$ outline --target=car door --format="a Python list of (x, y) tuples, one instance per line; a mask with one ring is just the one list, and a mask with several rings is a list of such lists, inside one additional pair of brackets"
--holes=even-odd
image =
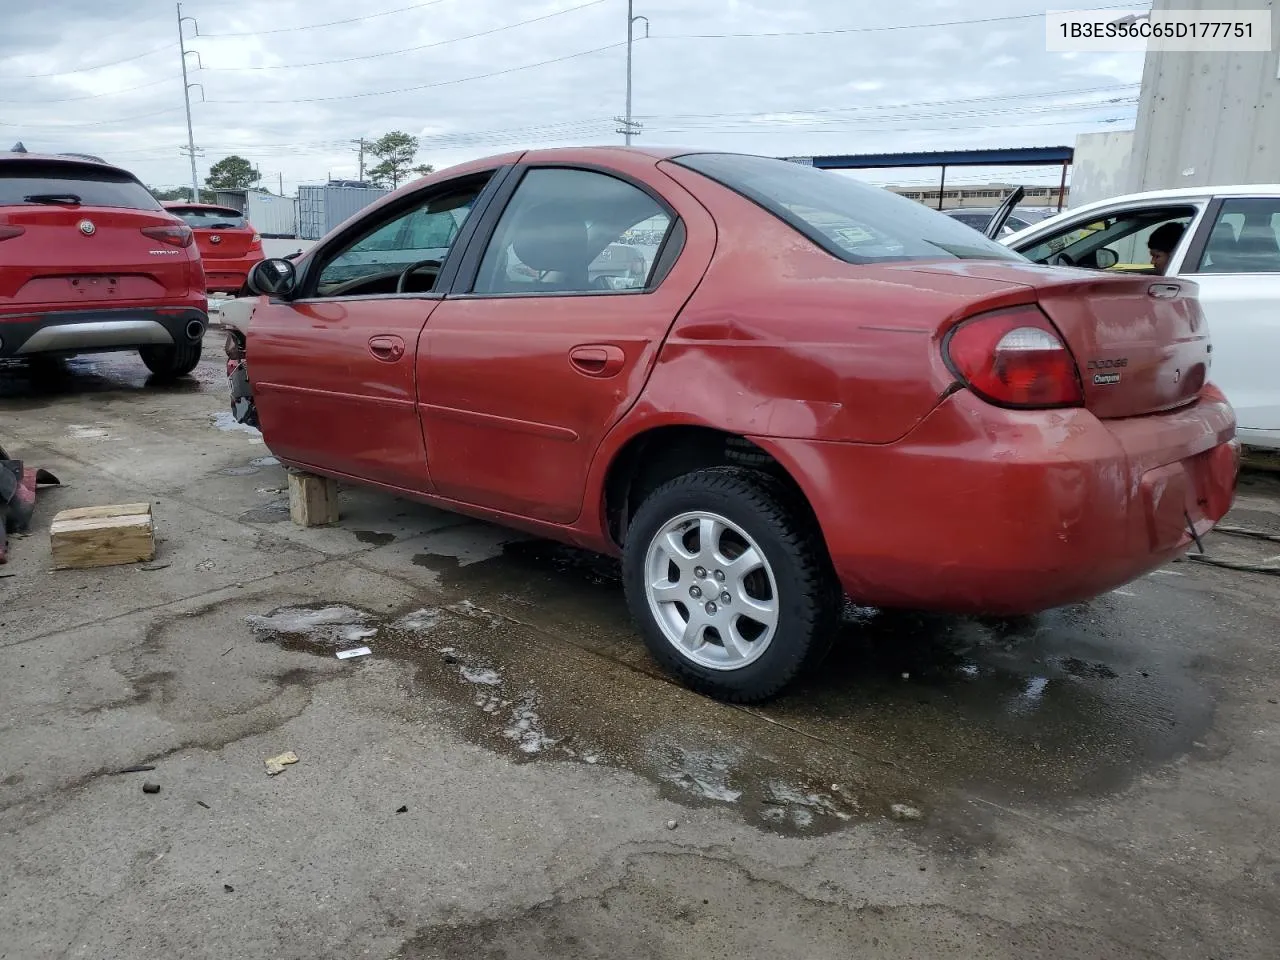
[[(706, 270), (715, 244), (714, 224), (699, 203), (659, 171), (651, 158), (620, 156), (614, 169), (535, 164), (524, 168), (503, 210), (494, 205), (464, 261), (454, 292), (433, 314), (419, 346), (419, 396), (426, 443), (437, 493), (461, 502), (550, 522), (571, 523), (581, 512), (587, 471), (601, 439), (639, 397), (667, 331)], [(609, 245), (633, 246), (646, 268), (637, 276), (613, 269), (617, 250)]]
[(1236, 412), (1240, 437), (1247, 444), (1280, 449), (1280, 380), (1275, 373), (1280, 351), (1280, 197), (1267, 197), (1234, 197), (1217, 199), (1208, 211), (1206, 226), (1195, 243), (1186, 248), (1182, 258), (1171, 263), (1172, 269), (1197, 283), (1202, 306), (1208, 321), (1213, 346), (1211, 379), (1224, 391)]
[(983, 231), (985, 236), (989, 239), (994, 239), (1001, 235), (1006, 222), (1010, 219), (1012, 213), (1017, 204), (1024, 198), (1026, 191), (1024, 187), (1019, 186), (1002, 202), (986, 225)]
[(249, 330), (247, 356), (261, 427), (274, 453), (286, 461), (412, 490), (431, 492), (430, 480), (416, 404), (416, 352), (421, 330), (440, 302), (453, 248), (478, 208), (490, 198), (497, 171), (489, 170), (425, 186), (355, 221), (304, 260), (292, 299), (259, 303)]

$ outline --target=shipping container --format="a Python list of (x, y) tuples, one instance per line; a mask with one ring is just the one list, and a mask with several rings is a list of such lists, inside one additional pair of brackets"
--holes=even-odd
[(297, 201), (293, 198), (278, 196), (262, 191), (247, 191), (246, 196), (246, 208), (243, 212), (261, 236), (271, 238), (293, 238), (297, 236)]
[(366, 188), (327, 185), (303, 185), (298, 187), (298, 207), (297, 212), (298, 236), (304, 239), (318, 240), (342, 222), (387, 194), (388, 190), (370, 187)]
[(245, 213), (246, 199), (246, 190), (217, 190), (215, 193), (215, 204), (237, 210), (241, 213)]

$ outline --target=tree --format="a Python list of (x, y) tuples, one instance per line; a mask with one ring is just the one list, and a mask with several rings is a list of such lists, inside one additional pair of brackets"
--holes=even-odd
[(241, 190), (249, 188), (259, 181), (261, 177), (260, 171), (246, 159), (237, 155), (231, 155), (213, 164), (206, 180), (206, 186), (214, 190)]
[[(163, 188), (153, 187), (149, 188), (150, 192), (160, 201), (190, 201), (192, 197), (192, 191), (190, 187)], [(212, 203), (216, 202), (216, 194), (211, 190), (200, 190), (199, 202), (205, 202)]]
[(419, 147), (419, 139), (401, 131), (393, 131), (384, 135), (370, 145), (367, 151), (380, 161), (368, 171), (369, 178), (376, 186), (395, 188), (408, 179), (411, 173), (422, 175), (432, 172), (433, 168), (429, 165), (414, 166), (414, 160)]

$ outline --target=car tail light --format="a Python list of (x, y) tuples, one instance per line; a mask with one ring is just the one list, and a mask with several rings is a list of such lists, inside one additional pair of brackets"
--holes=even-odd
[(1040, 408), (1079, 406), (1084, 404), (1078, 369), (1073, 356), (1046, 316), (1036, 306), (1022, 306), (977, 316), (961, 323), (948, 334), (943, 345), (944, 357), (952, 371), (971, 390), (989, 402), (1007, 407)]
[(151, 238), (176, 247), (187, 247), (192, 243), (194, 235), (190, 227), (184, 224), (168, 226), (141, 227), (141, 233)]
[(251, 246), (261, 246), (261, 237), (259, 233), (254, 233), (251, 242)]
[(25, 234), (25, 227), (14, 225), (0, 225), (0, 241), (11, 239)]

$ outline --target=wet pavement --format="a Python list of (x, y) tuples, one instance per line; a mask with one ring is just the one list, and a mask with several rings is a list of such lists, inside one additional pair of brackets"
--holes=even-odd
[[(0, 927), (17, 932), (0, 957), (145, 956), (184, 943), (183, 956), (713, 956), (1270, 957), (1280, 931), (1278, 578), (1255, 570), (1280, 559), (1280, 542), (1234, 534), (1207, 539), (1208, 564), (1186, 559), (1090, 603), (1017, 620), (987, 621), (847, 607), (832, 656), (818, 675), (773, 704), (742, 709), (697, 697), (659, 673), (628, 621), (615, 561), (362, 490), (343, 490), (340, 525), (304, 531), (290, 522), (284, 473), (256, 434), (227, 417), (218, 338), (210, 334), (205, 361), (189, 383), (157, 389), (132, 355), (76, 360), (53, 369), (0, 365), (0, 443), (62, 477), (65, 488), (42, 492), (33, 536), (17, 541), (0, 586), (0, 654), (11, 667), (0, 682), (0, 855), (15, 871), (0, 899)], [(152, 567), (48, 573), (46, 523), (58, 508), (153, 499), (160, 549)], [(1230, 524), (1252, 533), (1280, 534), (1280, 480), (1246, 476)], [(153, 764), (163, 789), (154, 801), (119, 767)], [(261, 760), (289, 748), (302, 762), (268, 779)], [(363, 645), (373, 655), (340, 661), (335, 652)]]

